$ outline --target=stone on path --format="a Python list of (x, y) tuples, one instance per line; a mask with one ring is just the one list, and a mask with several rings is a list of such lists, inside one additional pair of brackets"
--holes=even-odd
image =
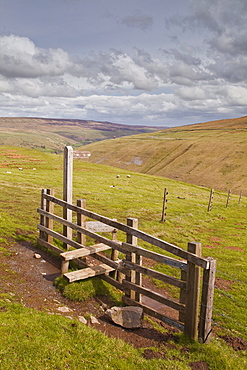
[(87, 319), (83, 316), (78, 316), (78, 320), (82, 323), (86, 325), (87, 323)]
[(126, 307), (113, 307), (109, 309), (105, 312), (105, 315), (115, 323), (125, 328), (137, 328), (141, 327), (143, 318), (143, 309), (140, 307), (132, 306), (128, 306)]
[(70, 312), (73, 310), (66, 306), (60, 306), (62, 307), (58, 307), (57, 310), (64, 313)]
[(90, 315), (90, 320), (91, 324), (100, 324), (100, 323), (94, 316)]

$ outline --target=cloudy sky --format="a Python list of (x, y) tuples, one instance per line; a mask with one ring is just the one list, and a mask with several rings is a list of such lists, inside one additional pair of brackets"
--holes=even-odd
[(0, 0), (0, 116), (20, 116), (87, 119), (129, 124), (164, 126), (174, 126), (225, 118), (239, 117), (247, 114), (247, 0)]

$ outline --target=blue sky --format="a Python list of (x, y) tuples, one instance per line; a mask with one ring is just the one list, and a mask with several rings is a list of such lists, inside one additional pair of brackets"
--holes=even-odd
[(107, 121), (128, 124), (163, 126), (175, 126), (192, 123), (246, 115), (247, 95), (247, 0), (61, 0), (0, 0), (0, 116), (13, 116), (71, 118)]

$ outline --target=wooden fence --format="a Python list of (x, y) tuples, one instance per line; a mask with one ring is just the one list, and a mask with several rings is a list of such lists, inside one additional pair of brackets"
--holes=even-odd
[[(77, 206), (55, 197), (53, 191), (49, 189), (42, 189), (41, 207), (37, 210), (40, 216), (38, 243), (52, 251), (58, 253), (61, 258), (61, 271), (66, 279), (70, 282), (98, 275), (104, 280), (124, 292), (123, 300), (125, 304), (138, 306), (142, 307), (145, 313), (181, 330), (192, 340), (198, 339), (203, 342), (207, 342), (211, 330), (211, 326), (214, 286), (216, 263), (212, 258), (201, 258), (201, 244), (194, 242), (188, 243), (188, 251), (185, 250), (158, 238), (152, 236), (138, 229), (138, 220), (134, 218), (128, 218), (125, 224), (90, 211), (86, 209), (85, 200), (77, 200)], [(156, 279), (179, 288), (179, 300), (174, 300), (164, 295), (153, 291), (143, 286), (142, 279), (143, 275)], [(144, 261), (151, 260), (180, 270), (180, 278), (173, 277), (144, 266)], [(170, 253), (179, 258), (169, 257), (138, 246), (138, 239), (143, 241)], [(167, 316), (149, 305), (150, 298), (158, 307), (162, 304), (175, 310), (177, 318)], [(78, 265), (83, 268), (76, 271), (68, 272), (70, 260), (75, 260)], [(96, 266), (88, 267), (85, 258), (90, 255), (99, 262)], [(116, 231), (124, 232), (126, 236), (126, 242), (121, 242), (116, 239)], [(97, 243), (92, 245), (86, 245), (86, 236), (92, 239)], [(63, 243), (63, 249), (53, 244), (55, 238)], [(60, 206), (60, 212), (63, 216), (55, 214), (54, 205)], [(69, 212), (75, 215), (76, 222), (72, 222), (71, 215), (66, 219)], [(103, 236), (104, 232), (112, 232), (112, 237)], [(62, 224), (62, 232), (54, 231)], [(203, 268), (203, 277), (201, 285), (200, 272)], [(107, 250), (111, 250), (111, 254), (107, 253), (102, 253)], [(124, 258), (119, 259), (119, 251)], [(87, 222), (87, 219), (95, 220)], [(55, 228), (54, 221), (57, 225)]]

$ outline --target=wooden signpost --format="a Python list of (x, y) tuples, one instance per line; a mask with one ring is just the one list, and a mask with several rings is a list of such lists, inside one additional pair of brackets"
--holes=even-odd
[[(68, 203), (72, 204), (72, 188), (73, 166), (73, 148), (70, 146), (66, 146), (64, 149), (64, 162), (63, 183), (63, 200), (67, 202)], [(68, 221), (72, 222), (72, 211), (70, 210), (66, 207), (64, 207), (63, 210), (63, 218)], [(64, 225), (63, 228), (63, 235), (70, 239), (72, 239), (72, 229)], [(65, 243), (64, 245), (65, 249), (68, 249), (68, 245)]]

